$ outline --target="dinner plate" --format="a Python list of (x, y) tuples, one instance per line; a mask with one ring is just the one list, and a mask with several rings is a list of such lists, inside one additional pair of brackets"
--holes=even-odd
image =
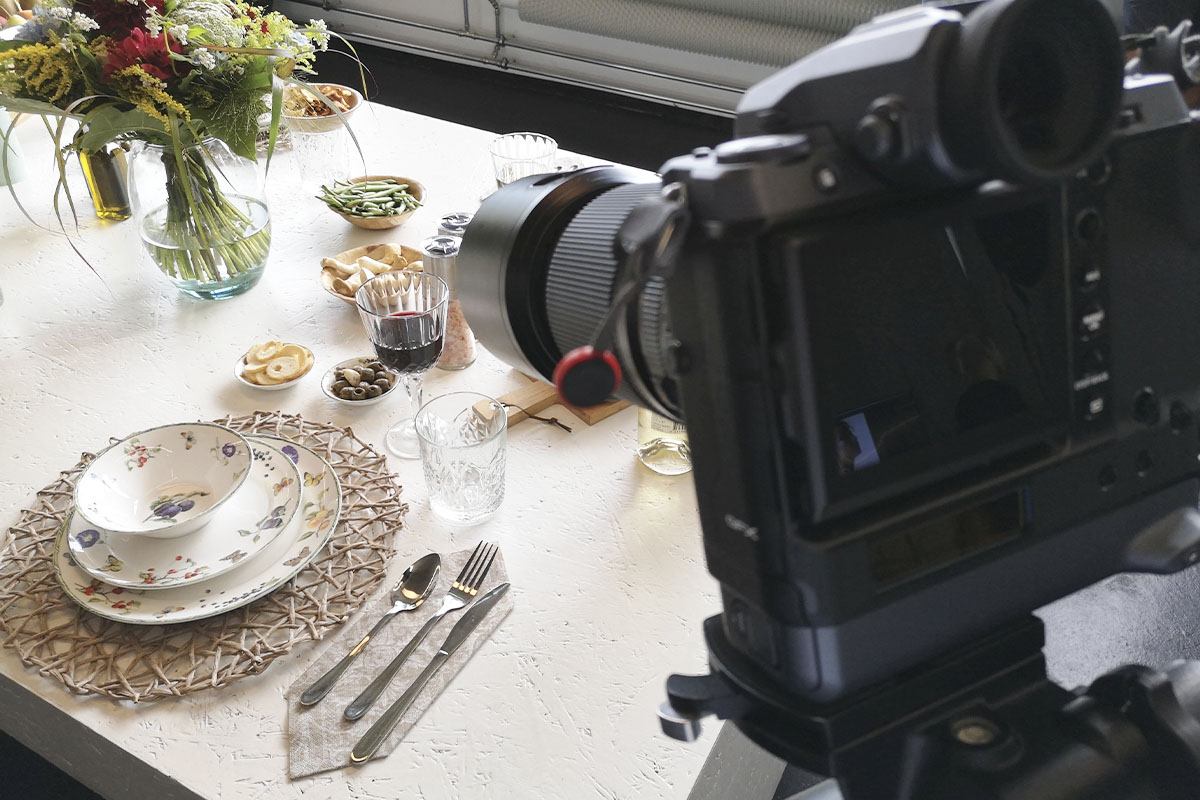
[(199, 583), (225, 573), (244, 559), (266, 548), (283, 531), (299, 509), (301, 498), (301, 477), (296, 465), (300, 455), (295, 445), (287, 444), (278, 449), (270, 444), (248, 438), (251, 450), (250, 471), (242, 487), (217, 509), (211, 521), (199, 530), (183, 537), (165, 539), (115, 533), (92, 525), (77, 512), (72, 515), (66, 541), (77, 566), (109, 585), (150, 589), (160, 589)]
[(296, 443), (271, 437), (247, 436), (281, 446), (292, 445), (299, 456), (297, 466), (303, 479), (300, 510), (277, 538), (255, 556), (245, 558), (239, 567), (203, 583), (148, 591), (111, 585), (92, 576), (77, 566), (66, 542), (69, 527), (63, 524), (56, 542), (55, 557), (56, 575), (67, 596), (84, 608), (102, 617), (133, 624), (162, 625), (208, 618), (245, 605), (271, 592), (304, 568), (327, 543), (338, 522), (341, 506), (339, 481), (332, 468), (316, 453)]

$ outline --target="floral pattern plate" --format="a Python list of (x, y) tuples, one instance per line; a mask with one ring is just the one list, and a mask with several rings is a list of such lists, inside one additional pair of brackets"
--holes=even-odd
[(208, 618), (245, 605), (271, 592), (304, 568), (328, 542), (338, 522), (341, 506), (341, 489), (337, 476), (327, 462), (308, 448), (276, 437), (247, 436), (248, 440), (270, 441), (272, 445), (295, 448), (303, 481), (300, 511), (275, 540), (257, 554), (242, 560), (238, 568), (204, 583), (149, 591), (111, 585), (90, 575), (77, 566), (67, 544), (68, 526), (64, 525), (57, 540), (55, 554), (56, 574), (67, 595), (84, 608), (102, 617), (133, 624), (162, 625)]
[(295, 446), (289, 444), (280, 449), (263, 442), (250, 441), (251, 463), (250, 473), (241, 489), (217, 510), (212, 520), (197, 532), (180, 538), (161, 539), (115, 533), (93, 526), (77, 511), (71, 518), (67, 542), (77, 565), (85, 571), (111, 585), (152, 589), (181, 586), (208, 580), (231, 569), (241, 560), (267, 547), (280, 533), (297, 512), (301, 498), (300, 475), (295, 465), (299, 455)]

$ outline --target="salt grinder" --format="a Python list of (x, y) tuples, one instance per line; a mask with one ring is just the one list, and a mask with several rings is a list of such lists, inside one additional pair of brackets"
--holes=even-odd
[(438, 235), (447, 235), (461, 238), (464, 234), (468, 225), (473, 218), (473, 214), (469, 212), (458, 212), (443, 216), (439, 222), (438, 231)]
[(449, 288), (446, 326), (443, 350), (437, 365), (440, 369), (453, 370), (464, 369), (476, 360), (475, 338), (464, 316), (458, 294), (456, 282), (456, 263), (462, 239), (457, 236), (437, 235), (427, 239), (421, 244), (423, 270), (444, 280)]

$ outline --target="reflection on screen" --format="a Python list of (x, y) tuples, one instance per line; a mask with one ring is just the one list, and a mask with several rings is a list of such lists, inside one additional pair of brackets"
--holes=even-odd
[(845, 418), (839, 422), (836, 435), (839, 469), (840, 474), (845, 475), (878, 463), (879, 457), (876, 446), (864, 413), (858, 413)]
[(800, 260), (805, 270), (806, 300), (816, 374), (821, 375), (819, 404), (826, 414), (827, 445), (837, 456), (828, 469), (853, 482), (863, 470), (874, 476), (913, 474), (914, 470), (938, 468), (959, 456), (1009, 444), (1058, 418), (1054, 378), (1066, 355), (1061, 326), (1063, 292), (1047, 205), (1039, 202), (932, 221), (891, 220), (832, 231), (806, 243)]

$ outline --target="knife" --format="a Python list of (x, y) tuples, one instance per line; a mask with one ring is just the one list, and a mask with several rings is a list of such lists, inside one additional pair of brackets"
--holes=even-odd
[(476, 600), (454, 626), (429, 664), (410, 686), (381, 716), (352, 749), (349, 760), (353, 763), (363, 763), (371, 758), (430, 679), (438, 670), (464, 642), (506, 592), (511, 584), (506, 582), (497, 586)]

